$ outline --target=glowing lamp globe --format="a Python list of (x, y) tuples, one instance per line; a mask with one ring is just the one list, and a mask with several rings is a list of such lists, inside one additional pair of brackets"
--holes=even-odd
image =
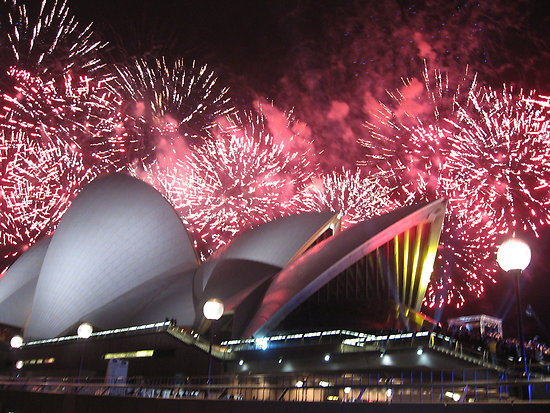
[(86, 339), (90, 337), (93, 331), (93, 328), (91, 324), (87, 323), (83, 323), (78, 327), (77, 331), (77, 335), (79, 338)]
[(224, 311), (224, 307), (223, 302), (218, 299), (213, 298), (208, 300), (203, 307), (203, 313), (206, 319), (211, 320), (216, 320), (220, 319)]
[(14, 335), (10, 341), (10, 346), (13, 348), (17, 349), (21, 347), (23, 343), (23, 338), (19, 335)]
[(505, 271), (518, 270), (522, 271), (529, 265), (531, 257), (531, 251), (529, 246), (524, 242), (517, 239), (511, 239), (504, 242), (499, 248), (497, 254), (497, 261), (500, 267)]

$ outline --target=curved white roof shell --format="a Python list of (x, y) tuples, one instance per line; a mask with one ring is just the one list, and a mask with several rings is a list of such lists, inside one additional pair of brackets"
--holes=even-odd
[[(62, 219), (54, 235), (37, 243), (19, 258), (0, 280), (0, 323), (24, 328), (25, 338), (48, 338), (74, 332), (79, 322), (90, 322), (99, 330), (160, 321), (166, 318), (175, 318), (179, 325), (193, 325), (199, 332), (207, 328), (202, 312), (203, 303), (211, 298), (221, 299), (225, 304), (226, 328), (231, 328), (233, 337), (261, 336), (272, 330), (306, 300), (332, 280), (339, 282), (338, 275), (345, 274), (352, 264), (381, 257), (388, 261), (389, 253), (395, 262), (391, 270), (379, 276), (395, 279), (395, 300), (411, 309), (419, 307), (432, 270), (445, 209), (445, 200), (401, 208), (388, 214), (357, 224), (338, 234), (339, 216), (331, 212), (315, 212), (285, 217), (262, 225), (239, 235), (225, 248), (200, 265), (191, 240), (183, 224), (170, 204), (151, 186), (127, 175), (116, 174), (94, 180), (80, 193)], [(325, 232), (331, 229), (336, 235), (327, 238)]]
[(41, 268), (34, 298), (31, 317), (25, 328), (25, 337), (40, 338), (60, 335), (81, 321), (91, 322), (100, 328), (111, 328), (132, 319), (148, 305), (158, 286), (165, 287), (176, 280), (183, 286), (181, 302), (192, 322), (193, 316), (191, 275), (199, 264), (188, 234), (173, 208), (159, 193), (146, 183), (121, 173), (94, 180), (80, 193), (62, 219), (52, 238)]
[(32, 305), (33, 298), (41, 266), (50, 242), (51, 238), (47, 237), (37, 242), (21, 255), (11, 266), (0, 280), (0, 323), (22, 328), (30, 314)]
[(261, 225), (238, 236), (224, 249), (218, 252), (199, 268), (195, 277), (194, 286), (196, 317), (196, 326), (202, 318), (202, 306), (209, 298), (217, 298), (223, 301), (226, 311), (233, 311), (242, 301), (249, 294), (267, 279), (274, 275), (299, 256), (323, 233), (328, 229), (336, 227), (339, 221), (335, 212), (312, 212), (284, 217)]
[(272, 281), (254, 315), (250, 319), (243, 335), (245, 337), (265, 335), (292, 311), (321, 287), (362, 257), (391, 240), (397, 235), (416, 225), (426, 222), (434, 223), (430, 240), (431, 246), (424, 262), (421, 283), (425, 291), (432, 270), (446, 205), (445, 199), (426, 204), (416, 205), (401, 208), (390, 213), (361, 222), (343, 231), (311, 249), (278, 274)]

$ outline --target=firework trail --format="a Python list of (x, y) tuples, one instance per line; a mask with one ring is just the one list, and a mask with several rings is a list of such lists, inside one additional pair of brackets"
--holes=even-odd
[(390, 190), (380, 184), (375, 177), (364, 177), (360, 169), (354, 172), (344, 169), (340, 172), (333, 172), (317, 179), (313, 179), (314, 183), (306, 188), (299, 196), (297, 211), (325, 211), (329, 210), (342, 213), (342, 228), (346, 228), (357, 223), (388, 211), (392, 209), (392, 204), (389, 195)]
[[(149, 184), (164, 196), (168, 202), (172, 205), (187, 228), (193, 234), (198, 233), (189, 219), (193, 205), (192, 200), (197, 198), (196, 189), (192, 184), (195, 180), (189, 177), (196, 172), (191, 169), (185, 160), (188, 150), (185, 148), (178, 150), (173, 150), (170, 157), (163, 158), (162, 162), (154, 161), (148, 164), (140, 162), (136, 162), (126, 168), (127, 172), (133, 176)], [(198, 242), (194, 240), (195, 247), (198, 248)]]
[(38, 9), (34, 10), (36, 3), (27, 3), (14, 0), (3, 0), (3, 7), (6, 11), (6, 20), (2, 26), (4, 34), (7, 38), (11, 55), (3, 61), (31, 71), (34, 74), (48, 75), (48, 77), (55, 77), (70, 70), (77, 72), (84, 71), (88, 73), (100, 69), (103, 65), (97, 57), (97, 51), (106, 45), (94, 40), (91, 25), (82, 28), (70, 12), (65, 0), (43, 0)]
[(98, 70), (103, 66), (96, 54), (105, 44), (94, 41), (91, 26), (82, 29), (70, 13), (65, 1), (43, 1), (38, 9), (34, 11), (35, 2), (29, 9), (27, 4), (9, 0), (5, 0), (3, 5), (7, 21), (2, 26), (10, 47), (11, 55), (3, 59), (3, 64), (12, 64), (9, 68), (5, 66), (2, 75), (3, 84), (2, 107), (0, 111), (0, 128), (11, 131), (22, 131), (41, 146), (59, 145), (61, 151), (66, 144), (82, 154), (84, 163), (92, 169), (99, 167), (109, 171), (119, 169), (122, 156), (125, 152), (123, 137), (119, 132), (123, 120), (121, 112), (121, 99), (106, 88), (111, 77)]
[(216, 128), (212, 130), (212, 137), (202, 145), (194, 148), (186, 158), (186, 167), (194, 173), (188, 175), (188, 187), (194, 188), (192, 193), (188, 195), (191, 203), (189, 218), (198, 241), (202, 255), (207, 256), (220, 247), (228, 243), (233, 236), (254, 226), (292, 212), (296, 198), (313, 174), (314, 168), (310, 160), (311, 155), (307, 153), (290, 151), (285, 148), (285, 143), (274, 143), (275, 139), (266, 129), (264, 116), (260, 113), (240, 117), (233, 115), (217, 123)]
[(436, 270), (427, 293), (425, 303), (428, 307), (441, 306), (453, 303), (458, 307), (463, 304), (466, 296), (481, 296), (486, 282), (494, 282), (495, 265), (489, 264), (490, 246), (494, 244), (493, 234), (485, 231), (485, 203), (475, 203), (476, 192), (457, 175), (455, 167), (449, 159), (453, 153), (458, 160), (462, 153), (456, 153), (456, 135), (459, 128), (454, 120), (460, 108), (467, 107), (470, 94), (479, 89), (475, 75), (471, 75), (467, 72), (456, 82), (451, 82), (447, 75), (438, 71), (431, 72), (425, 67), (423, 74), (424, 83), (414, 80), (405, 81), (405, 87), (391, 95), (393, 105), (381, 105), (381, 110), (375, 120), (366, 124), (371, 135), (359, 141), (366, 150), (366, 159), (359, 164), (381, 177), (380, 183), (391, 189), (391, 197), (400, 206), (422, 201), (432, 201), (439, 198), (447, 198), (448, 209), (441, 238)]
[(453, 150), (449, 158), (449, 166), (456, 178), (466, 183), (475, 196), (474, 202), (479, 205), (483, 205), (486, 231), (497, 234), (531, 233), (538, 237), (539, 228), (550, 222), (549, 195), (550, 166), (547, 161), (550, 155), (550, 119), (542, 106), (533, 102), (534, 91), (525, 95), (522, 91), (516, 92), (510, 87), (504, 86), (502, 90), (494, 90), (490, 88), (470, 92), (468, 105), (458, 109), (456, 122), (457, 132), (453, 137)]
[(550, 96), (539, 95), (538, 98), (531, 97), (526, 99), (527, 104), (528, 103), (534, 103), (547, 110), (550, 108)]
[(445, 165), (446, 156), (449, 152), (454, 127), (446, 121), (452, 117), (460, 104), (467, 101), (468, 91), (477, 88), (476, 76), (469, 75), (468, 69), (455, 85), (449, 79), (447, 75), (436, 70), (432, 74), (425, 65), (423, 73), (423, 82), (413, 79), (405, 79), (403, 88), (389, 94), (392, 100), (391, 105), (382, 104), (374, 119), (366, 124), (369, 134), (367, 138), (360, 138), (359, 142), (365, 149), (365, 160), (358, 163), (368, 168), (371, 173), (381, 173), (389, 180), (394, 180), (388, 186), (395, 187), (400, 193), (394, 195), (397, 199), (409, 201), (416, 193), (429, 191), (432, 196), (436, 196), (438, 186), (452, 179)]
[(0, 168), (2, 172), (0, 186), (0, 237), (2, 241), (1, 254), (5, 259), (3, 266), (7, 265), (24, 249), (41, 237), (52, 232), (79, 189), (100, 172), (118, 169), (116, 159), (121, 149), (113, 127), (118, 121), (120, 100), (108, 92), (104, 84), (106, 80), (101, 73), (102, 64), (96, 54), (105, 45), (95, 40), (90, 26), (82, 28), (70, 13), (65, 1), (44, 1), (40, 4), (10, 0), (4, 0), (0, 6), (2, 19), (0, 23), (2, 67), (0, 77), (2, 92), (0, 115)]
[(220, 86), (215, 74), (205, 65), (200, 67), (193, 61), (189, 67), (185, 65), (182, 58), (168, 64), (164, 58), (151, 61), (137, 60), (133, 66), (117, 66), (116, 90), (125, 101), (125, 112), (129, 117), (124, 126), (126, 133), (133, 139), (136, 146), (146, 154), (155, 150), (161, 140), (169, 143), (182, 137), (192, 141), (192, 138), (204, 137), (217, 118), (233, 112), (233, 108), (228, 97), (228, 88)]
[(23, 132), (2, 132), (0, 134), (0, 232), (2, 244), (2, 256), (8, 263), (18, 254), (31, 245), (39, 238), (52, 232), (80, 189), (95, 177), (94, 171), (84, 167), (81, 154), (67, 146), (49, 144), (40, 146)]
[(76, 77), (68, 71), (62, 76), (62, 82), (46, 81), (41, 77), (31, 75), (28, 71), (12, 67), (7, 73), (14, 81), (13, 91), (2, 95), (3, 106), (0, 110), (0, 128), (15, 131), (24, 131), (30, 139), (42, 146), (57, 145), (61, 147), (68, 145), (82, 154), (84, 163), (92, 168), (100, 168), (106, 171), (119, 169), (121, 163), (127, 156), (128, 141), (122, 130), (124, 118), (121, 111), (122, 105), (120, 98), (109, 91), (104, 80), (95, 80), (84, 75)]

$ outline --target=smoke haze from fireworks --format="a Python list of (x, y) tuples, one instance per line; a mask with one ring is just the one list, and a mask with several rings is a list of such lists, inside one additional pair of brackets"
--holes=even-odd
[(266, 126), (264, 116), (260, 113), (252, 113), (245, 116), (230, 116), (219, 120), (216, 127), (211, 132), (213, 136), (205, 144), (195, 147), (186, 158), (187, 167), (194, 172), (188, 176), (189, 183), (194, 189), (190, 195), (192, 205), (189, 219), (204, 246), (200, 251), (212, 251), (228, 243), (235, 234), (272, 219), (291, 213), (297, 196), (312, 176), (314, 169), (308, 154), (289, 150), (284, 143), (276, 143)]
[(369, 218), (391, 210), (393, 206), (390, 196), (390, 189), (383, 187), (375, 177), (365, 177), (359, 169), (354, 172), (344, 169), (340, 172), (333, 172), (316, 179), (299, 196), (297, 209), (305, 211), (330, 211), (342, 213), (342, 225), (343, 229)]
[(228, 88), (220, 85), (214, 73), (206, 65), (198, 66), (194, 60), (188, 67), (182, 58), (170, 63), (164, 58), (148, 61), (139, 59), (132, 65), (114, 66), (117, 74), (115, 90), (124, 100), (127, 119), (124, 125), (126, 135), (132, 140), (134, 149), (143, 159), (150, 157), (150, 153), (161, 141), (170, 142), (176, 139), (183, 139), (192, 142), (197, 138), (204, 138), (208, 130), (218, 118), (234, 111), (228, 96)]

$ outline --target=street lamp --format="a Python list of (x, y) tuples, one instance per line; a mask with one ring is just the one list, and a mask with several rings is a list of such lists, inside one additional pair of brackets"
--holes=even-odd
[[(15, 349), (19, 349), (23, 344), (23, 337), (19, 335), (16, 335), (11, 338), (10, 343), (11, 348)], [(16, 369), (19, 370), (23, 368), (24, 364), (23, 360), (18, 360), (15, 364)]]
[(531, 257), (530, 247), (524, 242), (513, 238), (504, 242), (499, 248), (497, 254), (497, 262), (502, 269), (508, 273), (513, 273), (515, 277), (516, 306), (518, 321), (518, 329), (521, 348), (524, 365), (524, 371), (526, 378), (528, 375), (528, 368), (526, 356), (525, 343), (523, 325), (523, 318), (521, 308), (521, 301), (519, 280), (521, 272), (529, 265)]
[(207, 398), (209, 397), (211, 376), (212, 358), (213, 332), (213, 325), (214, 321), (219, 320), (223, 314), (224, 310), (224, 306), (222, 301), (216, 298), (212, 298), (206, 301), (203, 307), (203, 313), (206, 319), (210, 320), (210, 332), (209, 355), (209, 362), (208, 373), (207, 386), (208, 384), (207, 393)]
[(87, 323), (83, 323), (81, 324), (80, 324), (77, 330), (77, 334), (78, 338), (83, 339), (82, 343), (81, 356), (78, 374), (78, 384), (80, 384), (80, 380), (83, 364), (86, 338), (87, 340), (91, 335), (93, 331), (93, 328), (91, 324)]
[(80, 324), (77, 330), (77, 336), (82, 339), (86, 339), (90, 337), (93, 331), (93, 328), (91, 324), (87, 323), (83, 323), (81, 324)]
[(23, 337), (19, 335), (14, 335), (10, 341), (10, 346), (15, 349), (16, 349), (20, 348), (23, 344)]

